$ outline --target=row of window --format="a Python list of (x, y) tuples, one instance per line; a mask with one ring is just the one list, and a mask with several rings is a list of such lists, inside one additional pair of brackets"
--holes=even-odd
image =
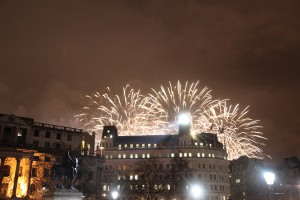
[[(115, 166), (113, 165), (104, 165), (104, 170), (111, 170), (126, 171), (128, 168), (128, 166), (123, 164), (119, 164)], [(200, 169), (214, 169), (217, 167), (212, 167), (216, 165), (214, 164), (207, 164), (203, 163), (202, 165), (199, 163), (198, 162), (198, 168)], [(166, 164), (165, 166), (162, 164), (160, 164), (156, 167), (161, 170), (165, 169), (170, 170), (168, 169), (172, 169), (172, 164)], [(218, 167), (219, 171), (223, 171), (223, 167), (222, 165), (218, 165)], [(192, 169), (192, 163), (189, 163), (188, 166), (189, 169)], [(200, 165), (202, 167), (200, 168), (199, 167)], [(132, 165), (129, 166), (132, 167)], [(222, 178), (218, 179), (221, 180), (221, 179)], [(215, 178), (214, 180), (216, 180)], [(222, 179), (223, 181), (223, 178)]]
[[(191, 158), (195, 156), (196, 157), (202, 157), (217, 158), (224, 159), (228, 158), (226, 156), (218, 155), (219, 154), (215, 155), (214, 153), (197, 153), (197, 154), (193, 156), (193, 153), (172, 153), (166, 156), (167, 157), (172, 157), (170, 158), (176, 157), (180, 157), (189, 158), (187, 157)], [(140, 155), (136, 153), (137, 154), (128, 154), (130, 155), (124, 154), (118, 154), (117, 158), (120, 159), (124, 159), (131, 158), (129, 159), (138, 158), (142, 158), (159, 157), (164, 157), (164, 156), (160, 154), (156, 155), (150, 155), (149, 153), (147, 154), (144, 153)], [(105, 158), (108, 159), (112, 159), (114, 158), (113, 155), (105, 155)]]
[[(150, 148), (156, 148), (159, 146), (155, 143), (151, 144), (151, 143), (146, 144), (144, 143), (140, 144), (118, 144), (118, 148), (119, 150), (131, 148), (130, 149)], [(211, 148), (214, 146), (211, 144), (206, 144), (194, 142), (194, 146), (199, 147), (206, 147)], [(104, 142), (103, 144), (102, 142), (103, 147), (112, 147), (112, 143), (108, 142)], [(190, 146), (190, 144), (187, 144), (186, 141), (183, 142), (183, 144), (181, 140), (180, 145), (181, 146)]]
[[(58, 143), (54, 143), (52, 144), (55, 149), (60, 150), (62, 148), (62, 144)], [(43, 147), (48, 148), (52, 148), (51, 145), (51, 143), (49, 142), (45, 142)], [(40, 147), (39, 145), (39, 141), (35, 140), (33, 142), (33, 147), (38, 148), (36, 147)], [(71, 149), (71, 145), (66, 145), (65, 149), (66, 148), (67, 149)]]
[[(53, 134), (51, 132), (47, 131), (45, 133), (45, 138), (51, 138), (51, 137)], [(40, 131), (38, 130), (34, 130), (34, 137), (40, 137)], [(56, 138), (57, 140), (61, 140), (62, 136), (62, 133), (56, 133)], [(72, 135), (68, 134), (67, 137), (67, 141), (72, 141)]]

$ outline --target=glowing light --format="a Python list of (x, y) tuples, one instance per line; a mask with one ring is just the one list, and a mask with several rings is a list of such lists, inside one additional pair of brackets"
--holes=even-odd
[(118, 193), (117, 191), (113, 191), (112, 193), (112, 197), (113, 199), (117, 199), (119, 194)]
[(264, 175), (265, 180), (268, 186), (269, 185), (273, 185), (275, 178), (275, 174), (271, 172), (265, 172)]
[(181, 125), (189, 125), (191, 121), (190, 118), (189, 114), (185, 113), (183, 113), (179, 115), (178, 118), (178, 124)]
[(197, 199), (201, 197), (202, 194), (203, 196), (203, 193), (202, 188), (198, 185), (192, 185), (191, 188), (190, 192), (191, 194), (189, 195), (193, 196), (191, 197)]

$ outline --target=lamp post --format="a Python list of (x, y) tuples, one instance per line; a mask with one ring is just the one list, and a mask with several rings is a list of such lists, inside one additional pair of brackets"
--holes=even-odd
[(269, 197), (270, 195), (270, 200), (272, 200), (272, 196), (273, 186), (275, 178), (275, 174), (272, 172), (265, 172), (264, 174), (264, 178), (269, 188), (270, 192)]
[(119, 194), (117, 191), (112, 191), (111, 195), (114, 200), (118, 198)]
[(200, 199), (203, 194), (202, 188), (197, 184), (193, 184), (195, 185), (191, 185), (189, 194), (191, 197), (191, 199)]

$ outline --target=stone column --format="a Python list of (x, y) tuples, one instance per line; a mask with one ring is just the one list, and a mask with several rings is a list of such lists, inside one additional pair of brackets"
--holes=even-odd
[(32, 164), (33, 160), (32, 162), (31, 158), (29, 158), (30, 160), (30, 165), (28, 179), (27, 191), (27, 195), (25, 196), (29, 197), (30, 193), (30, 188), (31, 178)]
[(19, 171), (21, 158), (16, 158), (17, 161), (15, 174), (14, 181), (13, 189), (12, 198), (15, 198), (16, 196), (17, 187), (19, 174)]
[(1, 157), (1, 161), (0, 172), (0, 188), (2, 188), (3, 174), (4, 165), (6, 157)]

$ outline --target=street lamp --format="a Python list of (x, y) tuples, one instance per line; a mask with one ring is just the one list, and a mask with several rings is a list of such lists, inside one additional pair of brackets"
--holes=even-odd
[(112, 191), (111, 195), (113, 199), (117, 199), (119, 195), (117, 191)]
[(196, 184), (192, 185), (191, 184), (190, 195), (192, 198), (193, 199), (200, 199), (200, 198), (203, 194), (202, 188), (198, 185)]
[(275, 178), (275, 174), (272, 172), (265, 172), (264, 174), (264, 178), (269, 188), (270, 192), (270, 200), (272, 200), (272, 194), (273, 186)]

